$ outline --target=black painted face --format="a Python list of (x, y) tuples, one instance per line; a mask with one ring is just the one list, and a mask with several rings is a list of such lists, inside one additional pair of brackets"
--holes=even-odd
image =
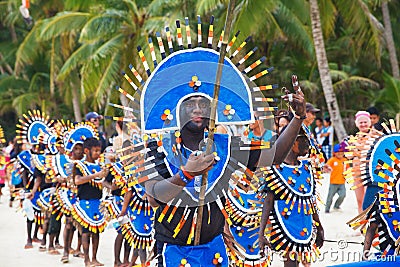
[(210, 114), (210, 100), (209, 100), (203, 96), (193, 96), (183, 101), (180, 108), (180, 112), (181, 126), (185, 127), (189, 130), (194, 131), (199, 131), (199, 130), (203, 131), (208, 125)]

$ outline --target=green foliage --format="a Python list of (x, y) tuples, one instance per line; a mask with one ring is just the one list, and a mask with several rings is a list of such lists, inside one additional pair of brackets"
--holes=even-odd
[(119, 30), (123, 21), (123, 19), (127, 12), (122, 11), (112, 10), (107, 10), (107, 11), (91, 18), (90, 20), (85, 23), (83, 28), (82, 28), (80, 37), (79, 42), (84, 43), (88, 43), (97, 41), (102, 40), (106, 40), (113, 37), (114, 33), (115, 35)]
[(44, 21), (37, 37), (42, 41), (47, 41), (52, 38), (58, 37), (62, 34), (72, 32), (79, 32), (82, 28), (93, 15), (89, 13), (73, 12), (62, 12), (53, 17), (48, 19)]
[(385, 84), (384, 88), (381, 90), (375, 103), (380, 106), (384, 107), (385, 111), (388, 113), (388, 117), (391, 118), (395, 117), (396, 113), (400, 113), (400, 80), (394, 78), (387, 73), (385, 72), (383, 75), (383, 77)]

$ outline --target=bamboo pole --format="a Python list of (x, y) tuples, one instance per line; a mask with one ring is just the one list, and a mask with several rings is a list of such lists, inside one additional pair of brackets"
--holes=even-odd
[[(231, 30), (232, 23), (234, 16), (233, 16), (235, 5), (235, 0), (230, 0), (228, 7), (228, 10), (224, 28), (224, 33), (220, 52), (218, 64), (216, 77), (216, 81), (214, 87), (213, 98), (211, 104), (211, 109), (209, 125), (208, 140), (206, 150), (206, 155), (210, 154), (211, 152), (215, 130), (215, 125), (216, 115), (220, 89), (220, 85), (226, 52), (226, 50), (228, 43), (229, 34)], [(199, 197), (199, 201), (198, 214), (196, 221), (195, 236), (194, 245), (199, 245), (200, 241), (203, 213), (205, 198), (205, 194), (208, 181), (208, 173), (204, 173), (202, 177), (201, 186)]]

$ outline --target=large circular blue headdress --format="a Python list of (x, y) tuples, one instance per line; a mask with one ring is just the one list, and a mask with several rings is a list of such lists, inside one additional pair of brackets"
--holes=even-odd
[[(162, 130), (179, 130), (179, 109), (176, 109), (186, 97), (192, 95), (203, 95), (210, 99), (213, 97), (215, 79), (218, 63), (219, 53), (210, 49), (200, 48), (177, 51), (163, 60), (155, 69), (143, 87), (141, 98), (141, 123), (143, 132), (147, 133)], [(250, 124), (254, 119), (252, 108), (252, 101), (250, 89), (244, 77), (235, 65), (228, 59), (225, 59), (223, 77), (222, 75), (219, 103), (217, 110), (217, 123), (222, 124)], [(230, 113), (225, 115), (226, 106), (229, 106)], [(169, 78), (175, 74), (174, 79)]]
[(28, 110), (28, 115), (23, 114), (23, 118), (19, 120), (19, 124), (15, 125), (17, 126), (16, 134), (17, 132), (17, 140), (19, 143), (28, 144), (32, 147), (35, 147), (41, 144), (45, 145), (51, 154), (56, 154), (58, 151), (56, 147), (56, 143), (57, 135), (52, 128), (53, 123), (54, 121), (49, 119), (49, 117), (45, 115), (45, 113), (38, 110), (33, 110), (32, 112)]
[(92, 123), (88, 122), (81, 122), (70, 126), (68, 130), (64, 135), (63, 142), (64, 140), (64, 147), (66, 151), (71, 152), (73, 148), (76, 144), (83, 144), (84, 141), (88, 138), (89, 138), (93, 137), (98, 139), (98, 132), (96, 128)]
[[(155, 133), (170, 130), (180, 130), (179, 109), (182, 102), (191, 95), (204, 96), (209, 99), (213, 98), (213, 92), (215, 83), (223, 32), (215, 50), (213, 48), (213, 27), (214, 17), (211, 18), (209, 29), (207, 47), (203, 47), (200, 17), (198, 15), (198, 24), (197, 47), (192, 43), (191, 32), (188, 18), (185, 18), (185, 25), (187, 46), (185, 50), (180, 21), (176, 20), (177, 35), (176, 39), (178, 50), (174, 52), (174, 46), (169, 28), (167, 26), (165, 34), (167, 38), (168, 48), (165, 47), (160, 32), (156, 33), (158, 48), (153, 44), (153, 39), (149, 37), (148, 42), (152, 65), (148, 60), (142, 47), (137, 47), (139, 56), (148, 77), (146, 80), (132, 65), (128, 66), (134, 78), (123, 72), (124, 77), (132, 87), (135, 93), (140, 95), (140, 102), (123, 88), (117, 86), (116, 89), (132, 101), (140, 105), (140, 115), (134, 121), (140, 121), (143, 134)], [(266, 114), (262, 118), (272, 118), (271, 113), (275, 108), (269, 107), (268, 102), (274, 102), (275, 98), (265, 98), (261, 92), (276, 88), (278, 85), (270, 85), (256, 86), (254, 81), (270, 73), (274, 69), (262, 67), (265, 57), (259, 58), (248, 64), (257, 48), (250, 50), (247, 54), (241, 53), (246, 45), (250, 42), (251, 38), (247, 37), (230, 56), (225, 57), (218, 104), (216, 120), (216, 124), (248, 124), (254, 122), (253, 110)], [(239, 32), (232, 38), (226, 50), (229, 54), (237, 39)], [(138, 110), (114, 104), (110, 105), (132, 112), (138, 113)], [(125, 118), (113, 117), (114, 120), (133, 121), (126, 115)]]

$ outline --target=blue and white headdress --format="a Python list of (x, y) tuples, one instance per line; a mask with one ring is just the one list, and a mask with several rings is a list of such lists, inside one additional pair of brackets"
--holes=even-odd
[(97, 130), (93, 124), (89, 122), (81, 122), (70, 126), (68, 131), (65, 133), (64, 138), (64, 147), (66, 151), (71, 152), (75, 144), (83, 144), (84, 141), (88, 138), (89, 138), (93, 137), (99, 139)]
[[(189, 20), (185, 17), (185, 25), (187, 45), (187, 49), (184, 48), (182, 32), (180, 21), (176, 21), (177, 36), (176, 38), (178, 51), (174, 51), (174, 46), (169, 28), (166, 27), (165, 34), (167, 38), (168, 48), (165, 47), (160, 32), (156, 33), (158, 48), (153, 44), (153, 39), (149, 37), (148, 42), (152, 64), (148, 61), (141, 46), (137, 47), (140, 59), (146, 72), (147, 79), (141, 75), (133, 65), (128, 66), (135, 78), (131, 79), (127, 73), (123, 72), (124, 77), (132, 87), (135, 93), (140, 95), (140, 102), (124, 89), (117, 85), (116, 89), (132, 101), (140, 106), (140, 110), (136, 110), (116, 104), (109, 104), (117, 108), (121, 108), (129, 112), (140, 113), (140, 119), (134, 121), (140, 121), (143, 134), (157, 133), (168, 130), (179, 130), (179, 108), (183, 100), (191, 96), (204, 96), (209, 99), (213, 99), (213, 94), (223, 33), (217, 45), (213, 50), (213, 29), (214, 17), (211, 18), (207, 42), (207, 47), (203, 47), (200, 17), (198, 15), (198, 24), (197, 47), (192, 41)], [(270, 73), (274, 69), (261, 66), (266, 58), (262, 57), (250, 63), (251, 57), (257, 49), (246, 50), (245, 46), (250, 42), (251, 38), (247, 37), (230, 56), (225, 57), (217, 109), (216, 124), (248, 124), (254, 122), (253, 111), (266, 112), (265, 118), (272, 118), (271, 113), (276, 108), (268, 106), (268, 102), (274, 102), (275, 98), (265, 98), (261, 92), (277, 88), (277, 85), (270, 85), (256, 86), (254, 82), (258, 79)], [(225, 50), (229, 53), (234, 45), (240, 32), (237, 32)], [(130, 118), (111, 117), (115, 120), (132, 121)], [(248, 50), (246, 55), (240, 51)]]
[(38, 110), (33, 110), (32, 112), (28, 110), (28, 115), (23, 114), (23, 118), (19, 120), (19, 124), (15, 125), (17, 126), (16, 134), (17, 132), (17, 140), (19, 143), (28, 144), (32, 147), (37, 147), (42, 144), (45, 145), (48, 150), (51, 154), (56, 154), (58, 151), (56, 147), (56, 143), (57, 135), (52, 128), (52, 126), (54, 121), (49, 119), (49, 116), (46, 116), (45, 113)]

